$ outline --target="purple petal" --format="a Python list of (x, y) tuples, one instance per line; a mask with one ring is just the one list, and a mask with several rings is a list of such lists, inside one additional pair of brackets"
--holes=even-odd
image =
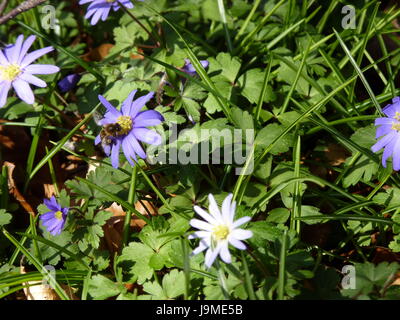
[(11, 87), (11, 82), (7, 81), (0, 81), (0, 108), (4, 106), (6, 104), (8, 93)]
[(26, 55), (23, 59), (21, 63), (21, 67), (24, 68), (28, 66), (31, 63), (40, 57), (54, 50), (54, 48), (50, 46), (50, 47), (43, 48), (32, 52)]
[(99, 95), (98, 97), (100, 101), (107, 110), (112, 116), (117, 118), (122, 115), (119, 111), (108, 102), (103, 96)]
[(123, 139), (122, 142), (122, 148), (125, 156), (129, 163), (133, 166), (135, 165), (134, 161), (137, 161), (137, 159), (135, 151), (132, 146), (129, 140), (130, 139)]
[(18, 78), (36, 86), (39, 87), (43, 88), (47, 86), (47, 84), (42, 80), (36, 77), (35, 76), (28, 73), (21, 73)]
[(20, 64), (35, 40), (36, 38), (36, 36), (32, 35), (27, 38), (22, 46), (20, 53), (19, 58), (17, 63)]
[(375, 119), (375, 126), (380, 125), (392, 125), (395, 121), (395, 120), (391, 118), (381, 117), (383, 118), (379, 118)]
[(143, 159), (147, 158), (146, 157), (146, 154), (142, 147), (137, 140), (134, 135), (132, 131), (131, 131), (127, 137), (124, 139), (129, 139), (129, 141), (132, 147), (136, 154), (137, 154)]
[(54, 216), (54, 212), (52, 211), (48, 212), (47, 212), (41, 215), (40, 216), (39, 218), (43, 221), (45, 221), (50, 220), (55, 218)]
[(34, 95), (29, 85), (26, 81), (19, 79), (17, 79), (12, 82), (12, 85), (17, 94), (19, 98), (28, 104), (33, 104), (34, 102)]
[(1, 49), (0, 52), (0, 64), (4, 65), (8, 65), (9, 63), (8, 59), (6, 57), (3, 53)]
[(112, 146), (111, 155), (111, 161), (112, 165), (114, 168), (118, 168), (119, 164), (119, 152), (121, 144), (121, 141), (117, 139), (115, 145)]
[(382, 125), (378, 127), (376, 131), (376, 139), (380, 138), (380, 137), (389, 133), (393, 130), (392, 127), (392, 125)]
[(150, 130), (146, 128), (133, 128), (132, 131), (136, 138), (140, 141), (142, 141), (148, 144), (155, 145), (160, 145), (162, 142), (162, 137), (156, 132), (152, 130)]
[(9, 50), (6, 51), (6, 54), (9, 62), (13, 64), (14, 64), (18, 63), (20, 55), (20, 53), (24, 37), (23, 35), (19, 35), (17, 38), (15, 45), (11, 46)]
[(58, 72), (59, 72), (60, 68), (56, 66), (52, 65), (40, 64), (32, 64), (23, 69), (28, 73), (35, 74), (52, 74)]
[(376, 153), (378, 151), (384, 147), (385, 147), (387, 143), (389, 143), (392, 138), (396, 133), (394, 130), (392, 132), (385, 136), (381, 139), (374, 145), (371, 148), (372, 151)]
[(148, 101), (152, 99), (154, 95), (154, 92), (150, 92), (150, 93), (135, 100), (132, 104), (131, 108), (131, 112), (130, 116), (134, 119), (139, 112), (145, 105)]
[(99, 134), (97, 137), (96, 135), (95, 142), (94, 141), (95, 145), (99, 145), (97, 144), (101, 143), (101, 138)]
[(94, 14), (92, 18), (90, 23), (92, 24), (90, 25), (96, 25), (97, 23), (100, 19), (105, 9), (99, 8), (101, 9), (97, 9), (97, 10)]
[(137, 91), (138, 90), (133, 90), (129, 95), (124, 101), (122, 104), (121, 110), (123, 115), (128, 116), (131, 114), (131, 108), (134, 97)]
[(382, 164), (386, 169), (386, 162), (387, 160), (393, 153), (395, 145), (398, 139), (398, 136), (396, 135), (392, 135), (392, 138), (388, 143), (384, 149), (383, 155), (382, 158)]
[(397, 134), (397, 138), (396, 143), (395, 143), (392, 157), (393, 161), (393, 169), (396, 171), (400, 170), (400, 135), (398, 132)]
[(159, 124), (164, 121), (164, 119), (162, 115), (158, 112), (154, 110), (147, 110), (142, 112), (141, 112), (135, 117), (134, 122), (134, 127), (142, 127), (155, 126)]

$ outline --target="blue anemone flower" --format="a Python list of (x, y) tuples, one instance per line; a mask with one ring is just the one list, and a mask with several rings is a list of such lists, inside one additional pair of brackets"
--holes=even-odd
[(60, 89), (60, 91), (64, 93), (69, 91), (73, 89), (77, 84), (79, 81), (81, 77), (79, 74), (70, 74), (58, 82), (58, 86)]
[[(95, 25), (100, 19), (104, 22), (107, 18), (112, 8), (115, 11), (119, 10), (120, 6), (116, 0), (80, 0), (79, 3), (81, 5), (91, 2), (91, 3), (88, 7), (85, 17), (87, 19), (91, 18), (91, 25)], [(128, 9), (132, 9), (134, 7), (130, 0), (120, 0), (119, 2)]]
[(375, 126), (377, 126), (376, 135), (376, 139), (383, 137), (374, 145), (370, 148), (373, 152), (377, 152), (383, 148), (384, 150), (382, 158), (382, 164), (386, 169), (386, 162), (389, 157), (392, 156), (394, 170), (400, 170), (400, 97), (396, 97), (392, 99), (392, 104), (387, 105), (383, 110), (383, 112), (387, 117), (380, 117), (375, 120)]
[[(191, 59), (185, 59), (185, 64), (182, 68), (181, 70), (186, 73), (192, 76), (198, 75), (197, 74), (196, 69), (195, 69), (190, 60)], [(205, 60), (200, 60), (200, 62), (204, 69), (205, 69), (208, 67), (209, 63), (209, 61)]]
[(47, 231), (54, 236), (60, 234), (65, 224), (69, 208), (62, 208), (60, 204), (56, 200), (53, 195), (49, 200), (44, 198), (44, 203), (50, 211), (41, 215), (40, 218), (42, 222), (44, 227), (46, 227)]
[[(104, 146), (104, 152), (109, 156), (111, 153), (111, 163), (114, 168), (118, 168), (119, 164), (119, 152), (121, 147), (128, 162), (133, 166), (134, 162), (132, 160), (137, 161), (137, 154), (141, 159), (146, 159), (146, 154), (139, 141), (154, 145), (160, 145), (162, 141), (162, 137), (156, 132), (145, 127), (155, 126), (164, 121), (163, 116), (158, 112), (154, 110), (148, 110), (139, 112), (145, 105), (154, 96), (154, 92), (151, 92), (146, 95), (133, 100), (137, 90), (133, 90), (129, 95), (127, 99), (122, 103), (121, 112), (112, 106), (103, 96), (99, 95), (99, 101), (106, 107), (107, 111), (99, 124), (105, 126), (115, 124), (119, 125), (119, 133), (107, 137), (112, 141)], [(100, 133), (95, 140), (96, 145), (103, 141)]]

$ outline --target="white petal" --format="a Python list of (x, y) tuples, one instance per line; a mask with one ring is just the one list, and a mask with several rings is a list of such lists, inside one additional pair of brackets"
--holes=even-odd
[(209, 247), (204, 244), (205, 243), (200, 242), (199, 246), (192, 251), (192, 255), (196, 255), (202, 252)]
[(230, 223), (234, 223), (233, 222), (235, 216), (236, 210), (236, 201), (233, 201), (230, 207)]
[(213, 250), (210, 247), (207, 251), (205, 257), (205, 264), (207, 268), (210, 268), (214, 262), (216, 258), (218, 255), (219, 251), (219, 247), (217, 247), (217, 248)]
[(225, 224), (229, 224), (233, 221), (230, 221), (230, 210), (233, 194), (229, 194), (223, 201), (221, 210), (222, 212), (222, 216), (225, 222)]
[(232, 225), (233, 228), (235, 228), (246, 223), (251, 220), (251, 217), (246, 216), (244, 217), (243, 217), (235, 221)]
[(231, 256), (228, 248), (228, 244), (225, 240), (225, 242), (221, 244), (220, 256), (222, 260), (226, 263), (231, 263)]
[(190, 225), (195, 228), (208, 231), (212, 231), (213, 227), (212, 225), (203, 221), (197, 219), (194, 219), (190, 220)]
[(232, 237), (228, 237), (228, 240), (230, 244), (238, 249), (243, 250), (247, 249), (246, 248), (246, 246), (241, 241), (236, 239), (237, 238)]
[(248, 230), (240, 229), (236, 229), (232, 231), (231, 236), (239, 240), (243, 240), (251, 238), (253, 235), (252, 231)]
[(194, 209), (196, 213), (200, 215), (203, 219), (212, 224), (216, 224), (217, 223), (216, 219), (204, 210), (198, 206), (194, 206)]
[(216, 218), (219, 222), (223, 223), (222, 217), (220, 211), (216, 202), (215, 199), (212, 194), (210, 194), (208, 195), (209, 203), (209, 208), (210, 214)]

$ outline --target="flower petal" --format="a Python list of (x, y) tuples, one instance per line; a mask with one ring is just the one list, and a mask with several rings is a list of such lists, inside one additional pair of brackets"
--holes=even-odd
[(213, 195), (211, 194), (208, 195), (209, 205), (209, 211), (212, 216), (218, 221), (222, 223), (223, 223), (222, 217), (220, 211)]
[(194, 206), (193, 208), (196, 213), (198, 214), (205, 220), (211, 224), (217, 224), (217, 220), (211, 215), (200, 207), (198, 206)]
[(34, 99), (34, 95), (28, 83), (25, 81), (21, 79), (17, 79), (12, 82), (13, 87), (17, 94), (19, 98), (28, 104), (33, 104), (35, 100)]
[(140, 145), (132, 131), (131, 131), (127, 137), (124, 139), (129, 139), (129, 141), (133, 149), (137, 155), (143, 159), (147, 158), (146, 157), (146, 154), (141, 145)]
[(114, 168), (118, 168), (119, 164), (119, 154), (121, 143), (121, 141), (120, 140), (116, 140), (115, 145), (112, 146), (111, 153), (111, 161), (112, 165)]
[(386, 162), (387, 160), (393, 153), (395, 145), (398, 139), (398, 135), (392, 135), (392, 138), (386, 146), (385, 146), (382, 158), (382, 164), (386, 169)]
[(228, 237), (228, 240), (231, 245), (240, 250), (245, 250), (246, 248), (245, 244), (239, 240), (233, 237)]
[(139, 98), (134, 101), (133, 102), (131, 107), (130, 116), (134, 119), (139, 112), (145, 105), (148, 101), (152, 99), (154, 95), (154, 92), (151, 92), (146, 95)]
[(54, 50), (54, 48), (50, 46), (32, 52), (28, 54), (22, 59), (21, 66), (23, 68), (27, 67), (27, 66), (40, 57)]
[(241, 240), (245, 240), (251, 238), (253, 236), (253, 232), (249, 230), (240, 229), (236, 229), (231, 232), (231, 236), (235, 238), (236, 239)]
[(25, 41), (22, 46), (17, 64), (21, 64), (22, 61), (25, 56), (32, 45), (36, 38), (36, 36), (32, 35), (25, 40)]
[(221, 259), (226, 263), (231, 263), (231, 256), (228, 247), (228, 242), (224, 241), (225, 242), (221, 243), (220, 254)]
[(132, 131), (135, 136), (137, 140), (153, 145), (159, 145), (162, 143), (162, 139), (161, 135), (154, 131), (146, 128), (136, 128), (132, 129)]
[(60, 71), (60, 68), (56, 66), (52, 65), (44, 64), (33, 64), (24, 68), (25, 72), (27, 72), (33, 74), (51, 74), (56, 73)]
[(383, 148), (390, 142), (392, 138), (396, 133), (394, 130), (392, 132), (385, 136), (381, 139), (375, 144), (371, 147), (371, 150), (374, 152), (376, 152)]
[(393, 161), (393, 169), (396, 171), (400, 170), (400, 134), (398, 133), (397, 132), (396, 142), (394, 146), (394, 149), (392, 157)]
[(229, 194), (224, 200), (222, 204), (221, 210), (222, 212), (222, 217), (225, 223), (225, 224), (229, 224), (232, 222), (230, 218), (231, 216), (231, 214), (230, 209), (233, 196), (233, 194)]
[[(122, 115), (119, 111), (106, 100), (102, 95), (98, 95), (98, 97), (100, 101), (110, 114), (117, 118)], [(106, 117), (107, 113), (105, 116)]]
[(134, 97), (137, 92), (137, 90), (133, 90), (129, 95), (124, 101), (122, 104), (121, 108), (122, 114), (126, 116), (130, 116), (131, 112), (131, 108)]
[(154, 126), (158, 125), (164, 121), (164, 119), (162, 115), (158, 112), (154, 110), (145, 110), (147, 111), (140, 112), (135, 118), (134, 123), (134, 127), (143, 127)]
[(210, 224), (200, 220), (196, 219), (191, 219), (190, 221), (190, 225), (195, 228), (202, 230), (208, 231), (212, 231), (213, 227), (214, 226)]
[(11, 87), (11, 82), (7, 81), (0, 81), (0, 108), (4, 106), (6, 104), (7, 100), (8, 93)]
[(205, 264), (207, 268), (210, 268), (214, 262), (219, 253), (220, 248), (217, 245), (217, 249), (216, 247), (213, 251), (210, 247), (207, 251), (205, 257)]
[(232, 225), (233, 228), (239, 227), (239, 226), (244, 224), (250, 221), (251, 219), (251, 217), (246, 216), (244, 217), (243, 217), (235, 221)]
[(46, 82), (45, 82), (42, 80), (33, 75), (23, 72), (25, 73), (23, 73), (19, 75), (19, 79), (23, 80), (38, 87), (39, 87), (43, 88), (47, 86)]

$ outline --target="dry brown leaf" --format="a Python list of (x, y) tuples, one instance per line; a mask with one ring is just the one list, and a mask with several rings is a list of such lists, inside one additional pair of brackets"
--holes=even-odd
[[(23, 290), (27, 300), (60, 300), (58, 294), (47, 284), (42, 281), (30, 281), (22, 284), (26, 286)], [(60, 284), (60, 285), (67, 295), (71, 300), (80, 300), (74, 293), (74, 289), (64, 284)], [(21, 274), (25, 274), (27, 273), (24, 266), (21, 264), (20, 269)]]
[[(120, 252), (121, 247), (122, 243), (123, 233), (123, 227), (126, 213), (121, 206), (114, 202), (109, 208), (104, 210), (113, 213), (113, 217), (110, 218), (103, 227), (105, 243), (107, 248), (112, 256), (116, 253)], [(157, 215), (158, 210), (154, 206), (150, 201), (143, 200), (135, 203), (135, 209), (145, 216), (149, 216), (147, 210), (149, 211), (151, 215)], [(141, 230), (145, 226), (146, 222), (134, 215), (133, 214), (130, 223), (131, 228), (137, 230)]]
[(7, 161), (5, 161), (3, 165), (7, 167), (8, 173), (8, 183), (9, 193), (13, 195), (15, 198), (26, 211), (30, 214), (34, 216), (35, 216), (35, 213), (32, 207), (25, 199), (18, 189), (13, 178), (13, 173), (15, 168), (14, 164)]
[(327, 146), (324, 150), (326, 158), (327, 158), (330, 165), (334, 166), (338, 166), (345, 162), (347, 157), (350, 155), (346, 149), (340, 145), (335, 143), (331, 143), (327, 145)]
[(105, 43), (103, 44), (100, 45), (100, 46), (90, 50), (89, 52), (82, 56), (82, 59), (86, 61), (100, 61), (104, 59), (108, 55), (110, 51), (114, 46), (113, 44)]

